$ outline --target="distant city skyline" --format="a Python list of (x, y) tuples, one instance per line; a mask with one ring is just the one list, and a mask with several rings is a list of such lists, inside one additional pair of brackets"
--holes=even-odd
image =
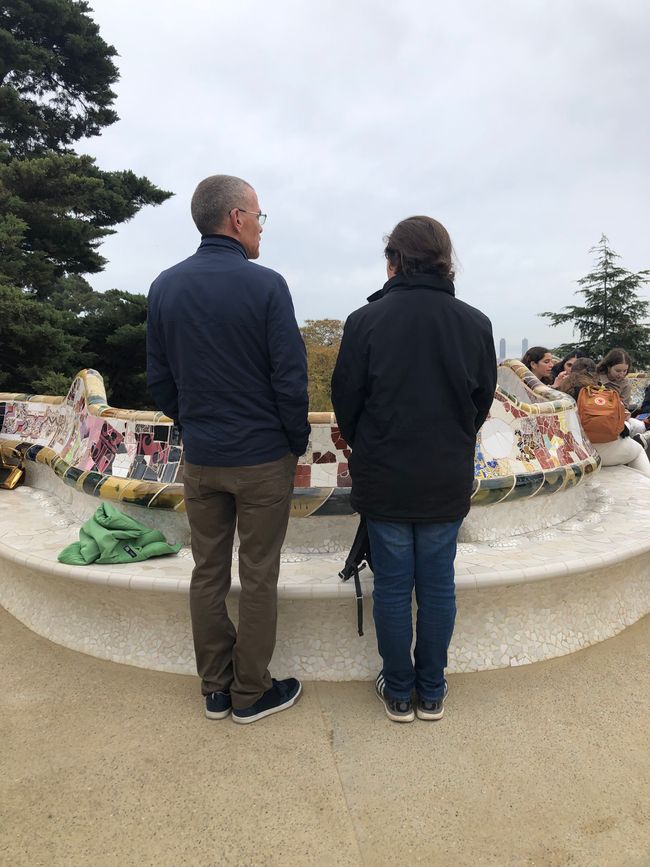
[(509, 341), (504, 337), (500, 337), (498, 344), (498, 352), (497, 356), (499, 361), (506, 359), (521, 358), (525, 355), (529, 347), (529, 339), (526, 337), (521, 338), (520, 344), (513, 341)]

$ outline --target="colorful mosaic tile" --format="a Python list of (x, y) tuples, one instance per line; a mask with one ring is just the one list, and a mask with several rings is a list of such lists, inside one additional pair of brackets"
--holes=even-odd
[[(65, 397), (0, 393), (0, 447), (17, 448), (29, 459), (48, 465), (66, 483), (90, 495), (157, 508), (183, 510), (182, 480), (183, 452), (178, 430), (162, 413), (115, 409), (108, 406), (101, 376), (91, 369), (78, 374)], [(600, 464), (597, 454), (582, 432), (573, 399), (544, 385), (518, 361), (508, 361), (499, 367), (499, 382), (490, 414), (479, 434), (476, 447), (473, 502), (487, 504), (552, 492), (577, 484)], [(331, 413), (310, 414), (312, 432), (308, 449), (297, 466), (292, 515), (349, 514), (350, 475), (347, 462), (351, 452)]]

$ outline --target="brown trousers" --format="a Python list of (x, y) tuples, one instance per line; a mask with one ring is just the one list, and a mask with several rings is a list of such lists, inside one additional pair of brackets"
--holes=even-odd
[[(268, 666), (275, 647), (277, 614), (277, 587), (281, 548), (287, 529), (297, 458), (291, 453), (282, 459), (260, 465), (240, 467), (214, 467), (185, 464), (184, 473), (185, 503), (191, 531), (192, 550), (195, 563), (190, 586), (190, 605), (197, 670), (202, 680), (202, 694), (230, 690), (233, 707), (243, 709), (252, 705), (272, 684)], [(239, 535), (239, 573), (241, 589), (237, 630), (228, 615), (226, 598), (231, 585), (231, 565), (235, 525)]]

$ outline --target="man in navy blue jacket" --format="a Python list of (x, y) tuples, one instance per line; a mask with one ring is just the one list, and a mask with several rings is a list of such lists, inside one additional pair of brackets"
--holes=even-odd
[[(182, 427), (185, 452), (184, 487), (195, 564), (189, 593), (196, 658), (208, 719), (224, 719), (231, 711), (234, 722), (247, 723), (292, 706), (302, 693), (298, 679), (273, 680), (267, 669), (275, 646), (280, 549), (286, 533), (297, 458), (306, 451), (309, 434), (306, 355), (287, 284), (280, 274), (249, 261), (258, 257), (264, 220), (254, 188), (239, 178), (217, 174), (200, 182), (192, 198), (192, 217), (202, 237), (197, 253), (160, 274), (149, 289), (147, 329), (148, 387), (159, 407)], [(239, 572), (241, 587), (237, 630), (228, 616), (226, 597), (230, 588), (233, 541), (236, 524), (239, 537)]]

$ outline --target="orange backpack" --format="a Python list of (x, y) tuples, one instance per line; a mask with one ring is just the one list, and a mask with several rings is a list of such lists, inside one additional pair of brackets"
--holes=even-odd
[(578, 414), (587, 438), (593, 443), (604, 443), (616, 441), (624, 427), (625, 417), (625, 408), (618, 393), (614, 390), (603, 387), (584, 386), (579, 393), (577, 403)]

